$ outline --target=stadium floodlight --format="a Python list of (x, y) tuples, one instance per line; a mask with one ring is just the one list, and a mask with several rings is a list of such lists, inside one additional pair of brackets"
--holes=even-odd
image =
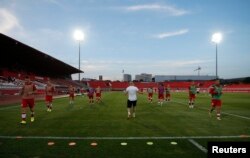
[(215, 44), (219, 44), (221, 42), (222, 38), (222, 34), (220, 33), (216, 33), (212, 35), (212, 42), (217, 43)]
[(84, 35), (82, 31), (80, 30), (75, 30), (74, 35), (75, 40), (80, 41), (84, 40)]
[(222, 34), (220, 33), (214, 33), (212, 36), (212, 43), (213, 41), (216, 45), (216, 79), (218, 79), (218, 59), (217, 61), (218, 55), (217, 54), (218, 50), (217, 45), (221, 42), (222, 38)]
[[(79, 43), (79, 72), (80, 70), (80, 42), (84, 40), (84, 33), (80, 30), (75, 30), (74, 35), (75, 41), (76, 39)], [(79, 80), (79, 84), (80, 82), (80, 71), (79, 74), (79, 79), (78, 77)]]

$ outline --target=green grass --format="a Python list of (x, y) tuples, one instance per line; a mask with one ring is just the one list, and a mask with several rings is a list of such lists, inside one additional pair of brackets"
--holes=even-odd
[[(50, 113), (46, 111), (46, 107), (42, 101), (37, 102), (35, 109), (35, 123), (30, 123), (28, 115), (27, 125), (20, 125), (20, 108), (17, 104), (9, 105), (10, 109), (5, 107), (0, 108), (0, 136), (14, 136), (10, 138), (0, 138), (0, 157), (102, 157), (116, 158), (123, 157), (207, 157), (207, 155), (192, 144), (186, 139), (179, 139), (175, 138), (171, 139), (159, 139), (147, 138), (143, 139), (140, 137), (177, 137), (216, 136), (231, 136), (250, 135), (250, 120), (226, 114), (222, 114), (222, 121), (216, 120), (215, 114), (210, 118), (208, 115), (208, 110), (210, 106), (210, 97), (206, 94), (198, 94), (196, 102), (196, 108), (189, 109), (187, 103), (187, 93), (173, 93), (171, 102), (164, 103), (162, 107), (157, 104), (155, 94), (154, 103), (147, 103), (147, 94), (138, 95), (138, 101), (136, 118), (127, 120), (126, 97), (122, 92), (108, 92), (103, 94), (103, 102), (98, 104), (89, 104), (86, 97), (78, 96), (73, 106), (68, 104), (68, 98), (55, 99), (53, 103), (53, 111)], [(250, 94), (224, 93), (223, 100), (222, 112), (243, 116), (250, 118)], [(217, 139), (200, 139), (194, 138), (194, 140), (206, 148), (208, 141), (250, 141), (250, 138), (243, 138)], [(74, 141), (78, 144), (72, 147), (68, 146), (70, 141)], [(93, 147), (89, 145), (95, 140), (99, 146)], [(116, 138), (119, 137), (125, 137), (120, 139), (99, 139), (104, 137)], [(48, 141), (54, 141), (56, 145), (52, 146), (47, 145)], [(128, 146), (121, 146), (120, 142), (127, 142)], [(151, 140), (154, 144), (150, 146), (145, 143)], [(170, 145), (171, 141), (176, 141), (178, 145)], [(26, 137), (21, 139), (16, 139), (15, 136), (21, 136)], [(129, 139), (129, 137), (139, 137), (142, 139)], [(52, 136), (57, 138), (44, 138), (44, 137)], [(59, 139), (59, 137), (69, 137), (66, 139)], [(74, 139), (74, 137), (81, 137), (81, 139)], [(39, 138), (32, 138), (37, 135)]]

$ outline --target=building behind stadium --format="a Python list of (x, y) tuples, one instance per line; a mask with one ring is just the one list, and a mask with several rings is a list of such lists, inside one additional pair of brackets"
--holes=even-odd
[(217, 77), (216, 76), (200, 75), (199, 76), (195, 75), (155, 75), (154, 78), (155, 82), (173, 81), (189, 81), (191, 80), (200, 81), (213, 80)]

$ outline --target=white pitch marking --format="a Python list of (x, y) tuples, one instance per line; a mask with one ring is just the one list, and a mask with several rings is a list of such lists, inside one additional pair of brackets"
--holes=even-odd
[[(250, 117), (243, 116), (235, 114), (233, 114), (225, 112), (220, 112), (223, 114), (224, 114), (237, 117), (250, 120)], [(171, 101), (173, 102), (184, 105), (188, 105), (182, 102)], [(208, 110), (208, 109), (203, 108), (199, 107), (198, 106), (199, 109)]]
[(222, 112), (222, 114), (224, 114), (233, 116), (241, 118), (250, 120), (250, 118), (248, 117), (235, 114), (228, 113), (226, 112)]
[(191, 143), (199, 149), (205, 153), (207, 153), (207, 149), (192, 139), (188, 139), (189, 142)]

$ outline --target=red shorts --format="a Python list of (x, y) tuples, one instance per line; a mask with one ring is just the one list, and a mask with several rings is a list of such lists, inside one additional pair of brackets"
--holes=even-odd
[(74, 98), (74, 94), (69, 94), (70, 99), (71, 98)]
[(101, 97), (101, 93), (96, 93), (96, 97)]
[(46, 95), (45, 100), (47, 102), (52, 102), (53, 97), (50, 95)]
[(148, 98), (152, 98), (153, 97), (153, 93), (148, 93)]
[(34, 103), (34, 99), (22, 99), (22, 106), (21, 104), (22, 108), (28, 107), (32, 108), (36, 105)]
[(166, 94), (166, 98), (170, 97), (171, 95), (170, 94)]
[(95, 97), (92, 95), (88, 95), (89, 99), (93, 99)]
[(190, 100), (194, 100), (196, 98), (195, 94), (189, 94), (189, 98)]
[(158, 99), (164, 99), (164, 94), (158, 94)]
[(214, 107), (218, 106), (222, 106), (222, 101), (221, 100), (213, 99), (212, 98), (211, 105), (212, 106)]

